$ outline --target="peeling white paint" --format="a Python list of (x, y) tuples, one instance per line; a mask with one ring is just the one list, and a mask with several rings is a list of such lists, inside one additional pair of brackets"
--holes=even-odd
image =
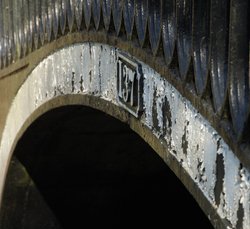
[[(190, 102), (184, 98), (165, 80), (152, 70), (151, 71), (147, 68), (144, 75), (145, 79), (144, 101), (145, 113), (146, 113), (144, 123), (150, 127), (152, 126), (152, 109), (154, 100), (161, 101), (161, 95), (155, 94), (160, 98), (155, 98), (154, 91), (162, 90), (162, 85), (166, 84), (165, 93), (169, 102), (172, 120), (172, 127), (171, 136), (164, 136), (167, 141), (171, 139), (171, 146), (169, 150), (174, 155), (197, 184), (211, 203), (216, 207), (215, 202), (214, 191), (216, 180), (216, 154), (223, 154), (225, 169), (225, 174), (223, 186), (223, 193), (221, 196), (220, 206), (218, 208), (218, 212), (221, 218), (226, 218), (231, 224), (234, 229), (237, 222), (237, 215), (239, 199), (244, 196), (244, 228), (250, 228), (249, 219), (250, 215), (249, 213), (250, 203), (249, 186), (242, 191), (238, 183), (239, 178), (239, 168), (240, 162), (215, 130), (211, 126), (208, 121), (201, 116), (198, 111), (194, 109)], [(244, 181), (245, 188), (249, 183), (249, 172), (248, 178), (244, 177)], [(185, 150), (183, 146), (183, 137), (188, 145)], [(217, 142), (220, 142), (220, 146), (217, 150)], [(162, 119), (158, 113), (158, 120)]]
[(144, 79), (144, 91), (143, 95), (144, 103), (143, 102), (144, 109), (148, 111), (149, 112), (145, 112), (146, 117), (145, 122), (145, 124), (151, 128), (152, 128), (153, 124), (152, 112), (153, 106), (153, 95), (150, 94), (153, 92), (154, 92), (154, 83), (153, 85), (154, 79), (153, 80), (154, 74), (152, 74), (153, 70), (149, 68), (145, 68), (147, 69), (143, 69)]
[[(137, 60), (141, 65), (144, 81), (143, 92), (143, 113), (140, 119), (154, 134), (167, 142), (168, 150), (180, 163), (184, 169), (198, 186), (211, 204), (217, 211), (221, 218), (226, 218), (234, 229), (237, 224), (239, 203), (241, 203), (244, 211), (243, 224), (244, 229), (250, 229), (250, 174), (248, 170), (241, 166), (240, 162), (218, 133), (214, 130), (206, 119), (193, 107), (189, 101), (182, 97), (178, 91), (161, 76), (148, 66)], [(119, 50), (110, 46), (93, 43), (84, 43), (65, 48), (54, 53), (42, 61), (29, 76), (16, 95), (10, 110), (0, 144), (0, 177), (3, 177), (7, 169), (7, 162), (11, 156), (10, 151), (18, 132), (26, 120), (37, 108), (53, 98), (65, 94), (75, 94), (92, 95), (106, 100), (118, 106), (117, 99), (117, 63)], [(217, 181), (216, 176), (216, 159), (218, 155), (223, 155), (225, 176), (222, 183), (223, 187), (220, 197), (220, 205), (216, 206), (214, 189)], [(3, 188), (3, 180), (0, 180), (0, 193)], [(168, 109), (164, 114), (164, 106)]]
[(224, 184), (225, 200), (225, 204), (224, 209), (226, 214), (226, 218), (230, 218), (232, 224), (235, 228), (237, 221), (237, 211), (234, 210), (238, 209), (238, 208), (240, 196), (239, 175), (239, 168), (240, 163), (239, 162), (233, 154), (226, 153), (230, 150), (226, 148), (226, 152), (224, 149), (224, 157), (225, 173)]

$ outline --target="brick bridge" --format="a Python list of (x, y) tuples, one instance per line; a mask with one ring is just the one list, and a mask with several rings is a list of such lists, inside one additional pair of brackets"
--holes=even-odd
[[(92, 173), (91, 168), (97, 168), (100, 163), (105, 167), (105, 172), (128, 173), (138, 177), (139, 172), (158, 175), (153, 178), (162, 177), (166, 170), (165, 165), (172, 170), (196, 201), (215, 228), (250, 228), (250, 200), (249, 89), (249, 0), (196, 1), (186, 0), (123, 0), (51, 0), (0, 0), (0, 178), (1, 228), (34, 228), (59, 228), (51, 213), (44, 202), (38, 189), (45, 190), (48, 194), (60, 180), (67, 198), (67, 181), (73, 186), (78, 184), (80, 176), (74, 181), (74, 174), (69, 171), (77, 167), (80, 174)], [(82, 190), (83, 182), (69, 196), (76, 195), (77, 190), (91, 197), (91, 191)], [(157, 158), (145, 153), (151, 150), (148, 145), (161, 157)], [(170, 196), (177, 201), (182, 194), (177, 191)], [(167, 224), (169, 214), (166, 203), (166, 210), (162, 209)], [(170, 186), (176, 182), (164, 177), (166, 183)], [(36, 212), (39, 217), (34, 215), (28, 219), (30, 212)], [(37, 209), (46, 209), (41, 213)], [(131, 185), (136, 186), (138, 180)], [(120, 157), (116, 157), (118, 150)]]

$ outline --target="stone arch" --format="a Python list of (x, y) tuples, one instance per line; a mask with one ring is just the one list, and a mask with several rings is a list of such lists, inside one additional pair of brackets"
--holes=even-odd
[[(164, 225), (174, 225), (178, 227), (182, 227), (180, 216), (187, 226), (201, 228), (213, 228), (197, 204), (177, 177), (172, 173), (164, 162), (140, 136), (130, 129), (128, 125), (101, 111), (82, 105), (69, 105), (52, 109), (40, 116), (29, 126), (16, 145), (7, 174), (2, 206), (3, 214), (0, 213), (0, 228), (13, 228), (17, 225), (22, 228), (55, 229), (78, 227), (82, 225), (89, 225), (93, 228), (106, 227), (113, 228), (144, 227), (149, 226), (160, 228)], [(196, 219), (185, 213), (191, 210)]]
[[(239, 172), (243, 178), (249, 176), (248, 172), (243, 168), (231, 150), (219, 135), (191, 104), (170, 84), (152, 69), (143, 63), (118, 49), (107, 45), (87, 42), (89, 43), (76, 44), (62, 49), (45, 58), (31, 73), (21, 87), (14, 99), (8, 115), (0, 146), (0, 177), (5, 177), (7, 172), (9, 162), (17, 141), (30, 123), (38, 116), (54, 107), (70, 104), (79, 104), (91, 106), (107, 112), (125, 122), (146, 141), (150, 144), (176, 174), (194, 196), (201, 207), (210, 218), (214, 226), (227, 225), (222, 219), (226, 218), (232, 225), (236, 226), (238, 219), (238, 204), (241, 200), (241, 207), (245, 213), (243, 225), (247, 229), (249, 220), (247, 216), (249, 212), (249, 190), (244, 180), (237, 180)], [(222, 178), (216, 179), (221, 168), (225, 171)], [(1, 180), (0, 186), (1, 196), (4, 185), (4, 180)], [(233, 177), (233, 184), (242, 182), (243, 185), (232, 185), (231, 177)], [(128, 93), (129, 97), (124, 94)]]

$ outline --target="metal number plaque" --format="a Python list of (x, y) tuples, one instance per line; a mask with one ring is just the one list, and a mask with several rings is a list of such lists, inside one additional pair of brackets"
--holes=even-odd
[(127, 55), (119, 53), (118, 55), (117, 70), (117, 78), (118, 102), (120, 106), (121, 106), (128, 111), (133, 115), (138, 118), (140, 112), (142, 109), (142, 91), (143, 77), (140, 63), (137, 62), (128, 57)]

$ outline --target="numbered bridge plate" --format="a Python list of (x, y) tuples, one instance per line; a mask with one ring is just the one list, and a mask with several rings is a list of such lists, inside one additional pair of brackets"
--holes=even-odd
[(140, 111), (142, 111), (142, 103), (143, 77), (141, 65), (141, 64), (129, 57), (125, 54), (121, 53), (118, 54), (117, 71), (117, 78), (118, 102), (120, 106), (121, 106), (128, 111), (137, 118), (140, 114)]

